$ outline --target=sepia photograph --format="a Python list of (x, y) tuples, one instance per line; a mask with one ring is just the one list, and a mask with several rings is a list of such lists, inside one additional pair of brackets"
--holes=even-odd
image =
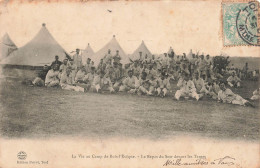
[(0, 5), (0, 159), (0, 167), (6, 168), (83, 167), (137, 167), (173, 167), (202, 168), (206, 167), (219, 168), (256, 168), (260, 167), (259, 146), (260, 113), (259, 106), (260, 28), (259, 1), (233, 0), (135, 1), (35, 0), (1, 0)]

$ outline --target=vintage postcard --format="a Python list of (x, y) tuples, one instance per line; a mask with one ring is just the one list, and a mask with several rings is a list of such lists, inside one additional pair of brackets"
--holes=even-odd
[(123, 1), (61, 0), (0, 0), (0, 164), (0, 168), (156, 168), (166, 167), (175, 168), (260, 168), (259, 150), (260, 108), (259, 102), (260, 22), (259, 2), (246, 0), (221, 0)]

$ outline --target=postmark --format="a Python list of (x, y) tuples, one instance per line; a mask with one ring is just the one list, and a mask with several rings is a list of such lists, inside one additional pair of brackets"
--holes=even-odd
[(260, 46), (260, 42), (259, 13), (259, 2), (255, 1), (251, 1), (249, 2), (223, 2), (222, 5), (222, 11), (223, 39), (223, 45), (226, 46), (238, 46), (242, 45), (253, 46)]

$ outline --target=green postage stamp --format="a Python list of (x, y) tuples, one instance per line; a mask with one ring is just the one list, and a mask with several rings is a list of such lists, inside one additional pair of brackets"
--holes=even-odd
[(251, 46), (260, 46), (260, 21), (259, 2), (255, 1), (245, 2), (246, 1), (239, 2), (235, 1), (231, 2), (226, 1), (228, 2), (222, 2), (222, 12), (223, 38), (223, 42), (224, 46), (250, 45)]

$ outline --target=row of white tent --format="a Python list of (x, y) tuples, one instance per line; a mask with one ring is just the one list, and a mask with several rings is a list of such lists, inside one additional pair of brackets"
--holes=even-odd
[[(0, 64), (16, 65), (37, 66), (42, 66), (46, 64), (50, 64), (54, 60), (54, 56), (57, 55), (60, 57), (60, 60), (63, 60), (65, 57), (70, 56), (59, 44), (53, 37), (47, 29), (45, 24), (42, 24), (42, 27), (38, 33), (34, 38), (21, 48), (18, 48), (6, 33), (2, 39), (0, 49)], [(115, 37), (114, 35), (112, 39), (105, 46), (95, 53), (88, 43), (88, 45), (85, 50), (82, 50), (82, 61), (85, 62), (87, 58), (90, 58), (96, 63), (107, 54), (108, 50), (110, 50), (112, 55), (115, 55), (117, 50), (118, 50), (122, 60), (120, 61), (124, 64), (129, 62), (129, 57), (131, 60), (135, 60), (139, 58), (139, 52), (142, 52), (142, 56), (148, 55), (150, 58), (152, 55), (148, 48), (147, 48), (143, 40), (141, 44), (131, 55), (127, 55), (121, 47)], [(191, 57), (192, 50), (189, 54)]]

